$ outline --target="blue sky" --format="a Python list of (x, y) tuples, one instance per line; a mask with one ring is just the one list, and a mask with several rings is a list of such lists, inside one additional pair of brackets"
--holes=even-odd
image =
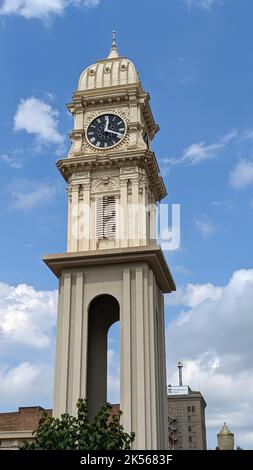
[[(0, 0), (0, 139), (1, 244), (0, 248), (0, 324), (1, 332), (0, 359), (0, 410), (15, 410), (19, 405), (36, 404), (51, 406), (51, 382), (55, 332), (56, 280), (41, 261), (42, 254), (66, 251), (66, 185), (55, 166), (56, 159), (67, 156), (72, 120), (65, 107), (77, 86), (78, 78), (85, 67), (108, 54), (112, 30), (116, 28), (120, 53), (133, 61), (139, 70), (144, 88), (150, 92), (152, 109), (161, 129), (154, 142), (154, 147), (168, 191), (168, 202), (181, 204), (181, 248), (176, 252), (168, 254), (168, 260), (179, 289), (177, 294), (166, 298), (166, 315), (168, 366), (168, 382), (176, 381), (176, 359), (185, 360), (185, 380), (193, 388), (200, 388), (207, 402), (208, 447), (215, 447), (215, 435), (225, 419), (236, 434), (238, 444), (251, 449), (253, 444), (252, 418), (250, 412), (253, 402), (249, 391), (253, 384), (251, 330), (252, 326), (253, 274), (252, 246), (253, 232), (253, 122), (252, 107), (253, 85), (252, 22), (253, 6), (250, 0), (188, 0), (127, 1), (119, 3), (115, 0), (53, 0), (49, 2), (30, 0)], [(112, 336), (110, 385), (113, 390), (117, 382), (116, 351)]]

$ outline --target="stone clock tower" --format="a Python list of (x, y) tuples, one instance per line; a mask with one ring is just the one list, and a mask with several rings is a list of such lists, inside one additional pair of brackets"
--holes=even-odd
[(44, 261), (59, 279), (59, 296), (54, 397), (54, 415), (59, 416), (63, 413), (75, 414), (77, 400), (81, 397), (88, 399), (90, 416), (94, 416), (101, 403), (107, 402), (107, 335), (109, 327), (120, 319), (120, 407), (123, 412), (122, 423), (127, 432), (134, 431), (136, 435), (134, 449), (167, 449), (166, 375), (165, 358), (164, 307), (163, 294), (175, 290), (175, 285), (162, 252), (155, 239), (156, 213), (156, 203), (166, 196), (166, 191), (151, 144), (159, 128), (155, 122), (149, 103), (149, 94), (144, 91), (136, 68), (130, 60), (119, 55), (114, 36), (111, 50), (107, 58), (99, 61), (85, 69), (80, 78), (77, 89), (68, 108), (74, 119), (74, 128), (70, 136), (72, 145), (67, 158), (57, 162), (58, 168), (68, 185), (68, 237), (66, 253), (46, 256)]

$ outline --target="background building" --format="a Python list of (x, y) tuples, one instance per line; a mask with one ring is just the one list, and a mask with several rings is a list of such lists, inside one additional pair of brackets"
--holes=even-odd
[(37, 428), (40, 420), (44, 412), (51, 416), (52, 414), (52, 410), (46, 410), (39, 406), (35, 406), (31, 407), (20, 407), (17, 412), (0, 413), (0, 450), (16, 450), (19, 448), (23, 441), (27, 440), (28, 441), (32, 440), (33, 433)]
[(168, 386), (168, 430), (169, 448), (173, 450), (206, 450), (206, 438), (205, 411), (206, 403), (202, 394), (198, 391), (192, 391), (189, 386), (184, 386), (182, 380), (182, 368), (183, 364), (178, 362), (179, 372), (179, 386)]
[(224, 423), (224, 424), (220, 431), (217, 435), (218, 447), (219, 450), (234, 450), (234, 435), (229, 429), (226, 423)]

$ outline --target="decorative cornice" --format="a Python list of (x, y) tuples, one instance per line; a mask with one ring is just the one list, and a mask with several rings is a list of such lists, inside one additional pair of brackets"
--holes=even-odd
[(88, 171), (107, 170), (114, 168), (131, 167), (136, 166), (145, 169), (149, 182), (151, 188), (157, 201), (163, 199), (167, 194), (167, 192), (162, 178), (159, 174), (159, 169), (155, 155), (152, 151), (144, 150), (121, 152), (110, 154), (99, 155), (95, 154), (91, 155), (81, 155), (78, 157), (69, 158), (57, 161), (57, 166), (62, 175), (67, 182), (73, 174), (84, 173)]
[(159, 127), (156, 123), (149, 103), (150, 99), (150, 95), (144, 91), (140, 83), (139, 84), (123, 85), (90, 90), (80, 91), (75, 92), (73, 96), (73, 101), (67, 105), (68, 110), (74, 115), (78, 113), (99, 108), (106, 106), (112, 106), (126, 104), (131, 105), (136, 104), (140, 105), (145, 119), (147, 130), (151, 139), (152, 139), (159, 130)]
[(113, 250), (107, 249), (95, 251), (66, 253), (60, 254), (48, 255), (43, 258), (43, 260), (56, 276), (60, 278), (62, 270), (67, 269), (71, 269), (75, 270), (79, 269), (83, 269), (90, 266), (98, 266), (98, 270), (101, 265), (122, 265), (129, 262), (130, 264), (144, 262), (149, 264), (155, 275), (159, 287), (163, 293), (169, 293), (176, 290), (176, 286), (163, 253), (160, 246), (150, 246), (114, 249)]

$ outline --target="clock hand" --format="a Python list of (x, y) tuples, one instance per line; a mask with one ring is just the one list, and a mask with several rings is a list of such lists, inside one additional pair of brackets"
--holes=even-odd
[(113, 131), (109, 129), (107, 129), (107, 132), (114, 134), (120, 137), (123, 137), (123, 134), (118, 132)]
[(106, 122), (105, 129), (104, 127), (104, 132), (108, 132), (109, 122), (109, 116), (106, 116), (105, 118)]

